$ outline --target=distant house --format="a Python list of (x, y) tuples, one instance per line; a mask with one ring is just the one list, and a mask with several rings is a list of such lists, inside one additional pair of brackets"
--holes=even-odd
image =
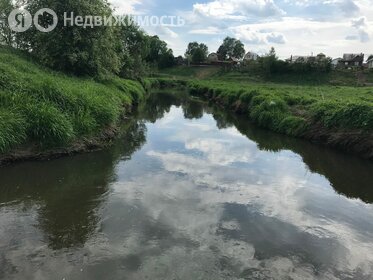
[(251, 61), (256, 61), (258, 60), (260, 56), (257, 54), (253, 52), (248, 52), (244, 57), (244, 59), (242, 59), (246, 62)]
[(286, 60), (287, 62), (292, 63), (304, 63), (308, 62), (309, 56), (303, 56), (297, 55), (293, 56), (293, 55), (288, 59)]
[(213, 62), (217, 62), (219, 61), (219, 57), (218, 57), (217, 53), (210, 53), (208, 56), (207, 60), (209, 60), (207, 61), (211, 63)]
[(362, 53), (360, 54), (345, 54), (344, 53), (343, 58), (340, 62), (340, 65), (345, 68), (354, 68), (363, 67), (364, 61), (364, 54)]
[(367, 61), (367, 64), (369, 69), (373, 69), (373, 58), (371, 58), (371, 59)]
[(288, 58), (286, 61), (290, 63), (314, 63), (322, 61), (326, 59), (326, 55), (322, 53), (321, 53), (316, 56), (310, 55), (312, 56), (300, 56), (298, 55), (294, 56), (292, 55), (289, 60)]
[(291, 58), (287, 60), (288, 62), (293, 63), (307, 63), (316, 61), (316, 57), (314, 56), (301, 56), (297, 55), (295, 56), (291, 56)]

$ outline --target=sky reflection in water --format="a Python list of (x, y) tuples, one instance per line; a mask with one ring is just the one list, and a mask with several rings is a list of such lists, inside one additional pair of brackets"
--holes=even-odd
[[(172, 106), (162, 118), (153, 123), (133, 125), (133, 131), (108, 151), (45, 163), (28, 163), (0, 169), (1, 189), (4, 195), (0, 200), (0, 278), (57, 279), (167, 279), (271, 279), (369, 279), (373, 277), (373, 215), (372, 196), (364, 190), (373, 182), (370, 163), (332, 152), (323, 154), (323, 148), (295, 140), (282, 139), (281, 145), (295, 147), (286, 149), (259, 149), (260, 145), (269, 145), (265, 141), (258, 143), (241, 134), (243, 130), (238, 121), (237, 128), (220, 122), (216, 111), (210, 110), (198, 119), (192, 117), (202, 115), (198, 111), (188, 116), (188, 107), (183, 103), (183, 108)], [(340, 184), (338, 178), (347, 172), (351, 176), (359, 176), (357, 187)], [(339, 162), (341, 170), (329, 169), (322, 164), (308, 163), (310, 154), (324, 162)], [(251, 128), (251, 134), (257, 137), (283, 137)], [(349, 163), (355, 166), (354, 161), (365, 167), (343, 172)]]

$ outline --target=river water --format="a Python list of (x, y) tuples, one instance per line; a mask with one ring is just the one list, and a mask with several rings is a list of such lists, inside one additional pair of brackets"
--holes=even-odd
[(303, 141), (286, 137), (257, 128), (241, 117), (231, 115), (181, 93), (157, 93), (140, 109), (137, 117), (125, 123), (121, 137), (107, 150), (44, 162), (28, 162), (0, 168), (0, 279), (6, 279), (241, 279), (373, 279), (373, 163)]

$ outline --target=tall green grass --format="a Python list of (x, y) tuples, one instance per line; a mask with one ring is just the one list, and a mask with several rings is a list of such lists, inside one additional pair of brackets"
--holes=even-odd
[(308, 127), (318, 125), (329, 129), (340, 130), (355, 130), (364, 133), (371, 133), (373, 130), (373, 88), (355, 87), (317, 86), (302, 86), (275, 84), (265, 84), (245, 82), (234, 82), (210, 80), (192, 81), (187, 84), (192, 94), (199, 95), (203, 95), (229, 108), (234, 109), (239, 108), (250, 116), (250, 119), (261, 126), (275, 131), (294, 136), (301, 136), (306, 131)]
[(67, 76), (63, 74), (54, 72), (35, 63), (28, 55), (8, 48), (0, 47), (0, 152), (5, 152), (15, 146), (33, 141), (43, 147), (51, 147), (65, 145), (77, 139), (95, 134), (104, 128), (110, 126), (115, 126), (119, 121), (121, 117), (133, 104), (141, 101), (145, 92), (140, 83), (132, 81), (115, 78), (100, 83), (92, 80)]

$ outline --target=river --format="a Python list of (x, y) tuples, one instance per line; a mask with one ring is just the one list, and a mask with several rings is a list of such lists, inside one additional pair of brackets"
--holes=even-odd
[(182, 93), (163, 93), (154, 94), (139, 110), (136, 117), (125, 122), (121, 136), (110, 149), (43, 162), (26, 162), (0, 168), (0, 279), (6, 279), (204, 279), (373, 279), (373, 163), (301, 140), (290, 138), (257, 128), (241, 116), (236, 116)]

